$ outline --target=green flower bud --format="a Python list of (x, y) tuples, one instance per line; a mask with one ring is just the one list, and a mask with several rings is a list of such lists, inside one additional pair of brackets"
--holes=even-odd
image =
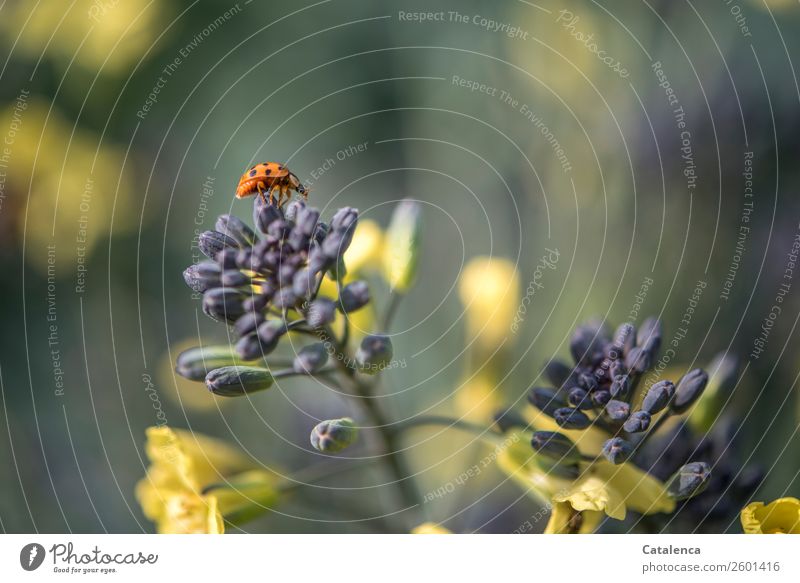
[(195, 381), (203, 381), (209, 372), (222, 367), (239, 364), (243, 362), (229, 345), (217, 345), (215, 346), (195, 347), (182, 352), (177, 356), (175, 371), (182, 377)]
[(226, 366), (212, 371), (206, 375), (205, 380), (208, 389), (216, 395), (229, 397), (241, 396), (270, 388), (273, 383), (273, 377), (269, 370), (265, 368), (248, 366)]
[(376, 374), (389, 365), (393, 355), (393, 349), (391, 341), (389, 337), (384, 335), (368, 335), (363, 339), (359, 348), (355, 356), (356, 361), (360, 371), (367, 374)]
[(570, 464), (578, 463), (581, 459), (581, 455), (572, 440), (560, 433), (547, 431), (538, 431), (533, 433), (531, 444), (534, 450), (540, 454), (563, 463)]
[(666, 485), (668, 493), (672, 498), (678, 501), (684, 500), (697, 495), (703, 492), (707, 486), (711, 476), (711, 471), (709, 465), (703, 462), (692, 462), (681, 467), (669, 480)]
[(386, 234), (386, 243), (384, 249), (383, 266), (385, 278), (392, 290), (401, 293), (406, 292), (412, 285), (416, 275), (420, 251), (420, 240), (422, 223), (421, 218), (421, 208), (418, 202), (407, 199), (397, 205), (392, 217), (391, 222)]
[(358, 429), (354, 422), (350, 417), (323, 421), (315, 426), (310, 435), (310, 441), (312, 446), (317, 450), (324, 453), (338, 453), (351, 445), (356, 441), (358, 433)]

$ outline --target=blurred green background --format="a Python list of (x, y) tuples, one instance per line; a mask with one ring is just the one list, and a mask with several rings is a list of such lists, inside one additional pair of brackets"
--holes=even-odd
[[(144, 472), (144, 429), (158, 422), (159, 407), (169, 424), (236, 441), (262, 463), (296, 471), (317, 461), (306, 443), (315, 419), (356, 413), (351, 405), (318, 386), (294, 380), (248, 401), (217, 399), (173, 376), (171, 363), (179, 350), (202, 341), (226, 341), (226, 330), (203, 315), (180, 274), (196, 258), (195, 231), (213, 228), (216, 215), (230, 211), (250, 220), (251, 204), (232, 198), (243, 169), (262, 160), (284, 161), (312, 188), (311, 199), (328, 218), (340, 205), (359, 207), (362, 217), (386, 225), (395, 201), (408, 195), (425, 203), (424, 251), (417, 285), (399, 310), (395, 351), (409, 366), (386, 373), (382, 403), (398, 419), (426, 410), (465, 414), (458, 387), (469, 368), (462, 305), (455, 290), (466, 259), (479, 255), (506, 257), (517, 264), (523, 294), (545, 249), (559, 250), (558, 268), (546, 272), (518, 332), (509, 336), (508, 373), (490, 401), (517, 403), (552, 355), (567, 355), (569, 334), (577, 322), (596, 315), (615, 324), (628, 318), (648, 277), (637, 321), (651, 314), (662, 317), (667, 340), (684, 327), (672, 364), (703, 365), (718, 351), (730, 350), (750, 364), (728, 407), (740, 417), (745, 457), (761, 462), (769, 472), (757, 500), (800, 493), (797, 317), (800, 299), (794, 282), (759, 359), (748, 357), (776, 298), (800, 219), (798, 180), (800, 97), (794, 59), (800, 52), (800, 11), (796, 2), (741, 0), (731, 3), (458, 1), (186, 2), (178, 0), (7, 1), (0, 10), (2, 150), (0, 217), (2, 311), (0, 453), (0, 528), (7, 532), (150, 532), (132, 492)], [(371, 532), (376, 526), (356, 519), (379, 512), (390, 493), (378, 468), (338, 477), (338, 490), (317, 489), (297, 494), (252, 526), (253, 530), (304, 532)], [(492, 469), (424, 510), (457, 531), (509, 531), (538, 509)], [(407, 443), (424, 492), (451, 481), (482, 456), (464, 435), (419, 431)], [(752, 152), (753, 209), (744, 223), (746, 152)], [(481, 17), (520, 28), (515, 39), (482, 24)], [(625, 68), (624, 77), (600, 60), (588, 45), (597, 46)], [(706, 284), (688, 324), (682, 322), (698, 280)], [(401, 14), (443, 11), (442, 21), (413, 22)], [(682, 150), (681, 131), (689, 131), (690, 161)], [(722, 296), (732, 263), (737, 267), (726, 300)], [(684, 109), (686, 128), (677, 127), (677, 106)], [(669, 104), (665, 78), (679, 102)], [(750, 229), (737, 251), (741, 225)]]

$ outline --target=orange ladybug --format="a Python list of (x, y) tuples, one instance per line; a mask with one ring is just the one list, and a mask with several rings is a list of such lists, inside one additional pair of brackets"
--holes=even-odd
[(266, 162), (255, 165), (241, 176), (236, 191), (236, 198), (243, 198), (258, 193), (266, 203), (265, 193), (269, 193), (269, 205), (274, 203), (273, 191), (278, 190), (278, 207), (280, 207), (291, 198), (291, 190), (295, 191), (307, 198), (308, 191), (300, 182), (297, 176), (282, 164), (274, 162)]

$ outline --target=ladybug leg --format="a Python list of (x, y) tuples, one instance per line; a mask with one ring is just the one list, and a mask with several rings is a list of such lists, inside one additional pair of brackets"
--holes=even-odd
[(274, 189), (275, 188), (271, 187), (269, 189), (269, 203), (270, 205), (274, 204)]
[(266, 204), (267, 202), (265, 197), (264, 192), (259, 186), (257, 186), (257, 190), (259, 195), (264, 203)]

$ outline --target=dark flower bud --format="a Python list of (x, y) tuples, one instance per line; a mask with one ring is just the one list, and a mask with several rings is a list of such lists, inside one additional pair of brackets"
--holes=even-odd
[(254, 223), (260, 232), (265, 234), (268, 233), (269, 226), (272, 222), (283, 219), (283, 214), (276, 206), (263, 202), (260, 196), (256, 196), (255, 198), (253, 214)]
[(615, 375), (610, 386), (609, 391), (612, 397), (618, 399), (627, 399), (630, 393), (631, 383), (629, 377), (626, 375)]
[(245, 313), (237, 319), (234, 325), (234, 329), (239, 336), (243, 336), (255, 332), (258, 327), (265, 319), (263, 313), (254, 311), (250, 311)]
[(592, 401), (596, 407), (601, 408), (605, 406), (611, 399), (611, 395), (609, 391), (605, 390), (597, 390), (590, 393)]
[(329, 227), (325, 222), (318, 222), (314, 231), (312, 234), (312, 239), (320, 245), (329, 232)]
[(296, 272), (293, 277), (292, 288), (293, 292), (298, 298), (309, 299), (313, 295), (317, 288), (317, 278), (315, 274), (307, 269), (303, 269)]
[(508, 410), (496, 412), (493, 416), (494, 423), (502, 434), (515, 428), (526, 428), (528, 424), (527, 420), (519, 413), (509, 408)]
[(186, 283), (194, 292), (203, 292), (214, 287), (219, 287), (221, 280), (221, 268), (217, 263), (210, 261), (206, 261), (189, 266), (183, 273), (183, 276)]
[(218, 287), (207, 290), (203, 295), (202, 308), (204, 313), (210, 317), (219, 321), (234, 321), (244, 313), (243, 302), (246, 296), (245, 292), (231, 288)]
[(235, 350), (241, 359), (246, 360), (255, 360), (264, 356), (273, 350), (277, 345), (277, 341), (275, 342), (275, 346), (262, 348), (262, 344), (256, 333), (250, 333), (240, 338), (235, 345)]
[(240, 267), (237, 262), (237, 258), (239, 254), (243, 249), (228, 247), (219, 252), (216, 257), (216, 261), (223, 270), (236, 269)]
[(252, 246), (258, 240), (252, 229), (248, 226), (239, 218), (233, 215), (225, 214), (218, 217), (215, 226), (216, 231), (228, 236), (237, 242), (239, 246), (244, 247)]
[(323, 241), (320, 247), (327, 258), (334, 261), (342, 257), (349, 246), (351, 238), (348, 238), (342, 231), (332, 231)]
[(278, 308), (282, 310), (292, 308), (297, 304), (298, 298), (291, 286), (285, 286), (278, 290), (273, 297), (273, 304)]
[(270, 345), (280, 339), (287, 331), (287, 324), (282, 320), (274, 319), (263, 322), (258, 328), (257, 331), (259, 337), (263, 343)]
[(574, 387), (569, 391), (567, 399), (568, 403), (572, 406), (584, 410), (591, 409), (594, 405), (587, 391), (579, 387)]
[(226, 248), (237, 248), (238, 244), (234, 239), (222, 233), (215, 231), (205, 231), (198, 236), (198, 247), (202, 253), (211, 259), (215, 259), (220, 251)]
[(591, 421), (587, 415), (580, 411), (580, 410), (568, 407), (562, 407), (554, 411), (553, 417), (558, 425), (566, 429), (584, 429), (590, 425)]
[(598, 388), (598, 383), (596, 378), (591, 374), (582, 373), (578, 375), (578, 382), (579, 386), (589, 391), (593, 391)]
[(236, 254), (235, 266), (241, 269), (256, 270), (256, 267), (253, 262), (253, 248), (247, 248), (240, 249)]
[(241, 287), (250, 284), (251, 278), (238, 269), (234, 269), (230, 270), (226, 270), (222, 272), (221, 282), (222, 286), (229, 287)]
[(210, 371), (222, 367), (238, 364), (241, 360), (229, 345), (220, 345), (191, 348), (180, 353), (177, 358), (175, 371), (181, 376), (193, 381), (202, 381)]
[(711, 475), (711, 470), (708, 464), (701, 462), (692, 462), (681, 467), (668, 481), (666, 485), (667, 492), (672, 498), (678, 501), (685, 500), (703, 492), (708, 485)]
[(261, 293), (252, 293), (246, 297), (246, 298), (243, 302), (243, 307), (245, 312), (259, 312), (265, 309), (272, 296), (272, 292), (266, 294), (263, 290)]
[(208, 389), (216, 395), (229, 397), (236, 396), (241, 396), (270, 388), (273, 383), (273, 379), (269, 370), (264, 368), (247, 366), (226, 366), (212, 371), (207, 374), (205, 380)]
[(570, 378), (572, 374), (572, 368), (565, 363), (559, 360), (552, 360), (545, 366), (544, 375), (554, 386), (559, 388), (564, 386)]
[(293, 368), (295, 372), (300, 373), (312, 374), (318, 372), (326, 363), (328, 359), (328, 355), (324, 343), (320, 342), (303, 347), (299, 350), (293, 361)]
[(355, 357), (357, 363), (360, 371), (367, 374), (375, 374), (390, 364), (393, 354), (393, 349), (391, 341), (389, 337), (384, 335), (368, 335), (363, 339)]
[(626, 420), (630, 414), (630, 405), (626, 402), (615, 400), (610, 400), (605, 407), (606, 412), (611, 419), (616, 422), (621, 422)]
[(650, 368), (651, 364), (651, 355), (646, 349), (637, 346), (632, 348), (625, 356), (625, 365), (628, 370), (638, 374), (642, 374)]
[(288, 239), (288, 243), (293, 249), (299, 251), (308, 248), (310, 239), (310, 238), (297, 228), (294, 228), (289, 234)]
[(652, 385), (648, 390), (642, 402), (642, 409), (651, 414), (655, 414), (661, 411), (669, 404), (673, 397), (675, 392), (675, 386), (671, 381), (663, 380)]
[(670, 404), (670, 407), (673, 412), (679, 414), (688, 410), (697, 400), (703, 392), (708, 382), (708, 375), (702, 369), (694, 369), (683, 376), (676, 387), (674, 398)]
[(357, 441), (358, 429), (352, 419), (348, 418), (340, 418), (342, 419), (327, 420), (322, 422), (315, 426), (310, 435), (310, 440), (312, 447), (321, 452), (330, 454), (340, 452)]
[(594, 347), (597, 330), (588, 326), (579, 326), (575, 331), (570, 342), (570, 351), (576, 363), (588, 363), (592, 361), (595, 355)]
[(533, 406), (552, 417), (556, 410), (567, 405), (566, 399), (554, 389), (543, 387), (532, 387), (528, 393), (528, 400)]
[(637, 433), (645, 431), (649, 427), (651, 420), (651, 415), (647, 411), (639, 410), (630, 415), (630, 416), (624, 424), (623, 429), (629, 433)]
[(339, 298), (339, 310), (346, 314), (357, 310), (368, 304), (370, 300), (370, 292), (366, 281), (361, 280), (350, 283), (342, 288)]
[(285, 208), (285, 216), (287, 220), (292, 221), (297, 221), (298, 215), (306, 206), (304, 202), (299, 200), (294, 200), (289, 203)]
[(341, 231), (354, 230), (358, 219), (358, 210), (351, 207), (343, 207), (336, 212), (333, 217), (330, 224), (332, 229), (336, 231)]
[(569, 438), (562, 434), (557, 432), (543, 431), (538, 431), (533, 433), (531, 444), (533, 448), (537, 453), (566, 464), (581, 462), (581, 455), (575, 445)]
[(633, 452), (633, 445), (624, 439), (619, 437), (615, 437), (606, 441), (602, 448), (602, 454), (608, 461), (615, 465), (623, 463), (630, 457)]
[(319, 219), (320, 213), (316, 208), (305, 207), (297, 213), (295, 230), (309, 238), (311, 237), (315, 230)]
[(334, 321), (336, 314), (336, 303), (328, 298), (316, 298), (309, 306), (306, 317), (307, 323), (313, 328), (319, 328)]
[(610, 356), (615, 359), (621, 358), (636, 345), (636, 328), (630, 323), (622, 323), (617, 329), (614, 335), (614, 339)]
[(280, 219), (272, 222), (270, 224), (267, 231), (268, 235), (272, 236), (279, 240), (282, 240), (290, 234), (292, 226), (290, 222), (285, 220)]
[(326, 270), (333, 264), (335, 260), (330, 258), (321, 247), (314, 247), (311, 251), (309, 255), (308, 267), (311, 272), (318, 273)]
[(662, 334), (662, 327), (661, 322), (656, 318), (652, 317), (645, 320), (638, 333), (637, 345), (645, 350), (652, 356), (657, 354), (661, 344)]

